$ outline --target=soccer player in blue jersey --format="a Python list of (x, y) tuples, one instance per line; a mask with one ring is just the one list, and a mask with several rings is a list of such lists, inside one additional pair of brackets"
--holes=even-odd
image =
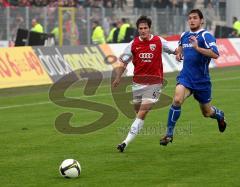
[(181, 114), (181, 106), (187, 98), (191, 95), (199, 102), (200, 108), (204, 117), (209, 117), (217, 120), (218, 126), (220, 132), (224, 132), (227, 124), (226, 124), (223, 111), (211, 105), (211, 83), (209, 73), (209, 68), (208, 68), (211, 58), (216, 59), (218, 58), (219, 54), (216, 44), (216, 39), (206, 30), (202, 29), (203, 21), (203, 16), (202, 12), (198, 9), (194, 9), (189, 12), (188, 17), (188, 24), (190, 28), (190, 31), (184, 32), (181, 36), (177, 50), (176, 60), (180, 61), (183, 60), (183, 68), (177, 77), (177, 83), (174, 97), (172, 105), (169, 111), (167, 129), (166, 135), (160, 139), (160, 145), (166, 145), (173, 140), (174, 127)]

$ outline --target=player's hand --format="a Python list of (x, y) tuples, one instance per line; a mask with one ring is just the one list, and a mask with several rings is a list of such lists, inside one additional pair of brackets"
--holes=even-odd
[(112, 83), (113, 88), (114, 87), (117, 87), (119, 84), (120, 83), (120, 79), (118, 78), (116, 78)]
[(192, 44), (193, 48), (197, 49), (198, 47), (198, 41), (196, 37), (195, 36), (191, 36), (189, 39), (189, 42)]
[(181, 62), (183, 59), (182, 53), (177, 53), (176, 56), (176, 60), (179, 62)]

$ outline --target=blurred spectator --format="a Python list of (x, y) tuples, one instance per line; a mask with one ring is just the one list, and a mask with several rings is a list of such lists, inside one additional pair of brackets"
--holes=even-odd
[(225, 12), (226, 8), (226, 0), (219, 0), (218, 4), (220, 19), (222, 20), (226, 20), (226, 10)]
[(185, 15), (183, 16), (187, 15), (188, 12), (193, 9), (195, 4), (195, 0), (179, 0), (175, 2), (174, 1), (174, 6), (178, 8), (179, 8), (180, 14), (181, 15)]
[(119, 32), (117, 41), (119, 42), (117, 43), (122, 43), (125, 37), (127, 28), (130, 27), (130, 24), (128, 23), (126, 18), (122, 18), (121, 20), (121, 24)]
[(44, 32), (43, 29), (42, 25), (40, 24), (36, 18), (32, 19), (32, 26), (31, 31), (38, 32), (39, 33), (43, 33)]
[(76, 0), (59, 0), (58, 3), (59, 1), (59, 6), (62, 7), (76, 7)]
[(141, 4), (141, 0), (135, 0), (133, 1), (134, 7), (135, 8), (141, 8), (142, 7)]
[(54, 35), (55, 43), (58, 44), (59, 38), (59, 29), (58, 24), (56, 21), (55, 26), (52, 30), (51, 33), (52, 34)]
[(121, 21), (117, 21), (116, 25), (116, 29), (113, 34), (113, 38), (112, 43), (118, 43), (118, 37), (121, 25), (122, 25), (122, 22)]
[(8, 1), (11, 5), (12, 6), (18, 6), (18, 0), (8, 0)]
[(99, 20), (102, 15), (102, 11), (101, 8), (96, 7), (92, 7), (91, 11), (91, 15), (90, 19), (93, 20)]
[(17, 15), (16, 19), (14, 21), (12, 26), (11, 27), (11, 40), (14, 41), (16, 40), (17, 32), (19, 28), (24, 29), (25, 27), (24, 19), (21, 15)]
[(124, 10), (124, 6), (127, 5), (127, 0), (117, 0), (117, 8), (121, 8), (122, 10), (123, 12)]
[(93, 0), (85, 0), (84, 5), (84, 7), (92, 7), (94, 4)]
[(40, 7), (47, 6), (48, 5), (48, 1), (46, 0), (32, 0), (32, 1), (31, 5)]
[(103, 19), (102, 26), (104, 30), (105, 36), (107, 36), (109, 34), (111, 25), (111, 18), (109, 17), (104, 17)]
[(0, 7), (5, 7), (3, 8), (8, 7), (12, 5), (6, 0), (0, 0)]
[(58, 7), (58, 1), (56, 0), (48, 0), (48, 6), (51, 7)]
[(68, 2), (67, 6), (70, 7), (76, 7), (77, 5), (77, 4), (76, 0), (68, 0)]
[(83, 6), (85, 2), (85, 0), (76, 0), (77, 7), (78, 6)]
[(232, 31), (229, 35), (228, 38), (236, 38), (240, 37), (240, 34), (239, 36), (236, 30)]
[(103, 44), (105, 43), (105, 39), (104, 32), (98, 21), (93, 21), (92, 28), (92, 38), (91, 36), (92, 40), (92, 43), (95, 44)]
[(77, 14), (76, 16), (77, 20), (76, 24), (77, 24), (79, 31), (81, 31), (81, 33), (79, 33), (79, 39), (81, 42), (82, 43), (87, 43), (87, 31), (88, 33), (87, 28), (87, 26), (88, 22), (85, 16), (86, 14), (86, 10), (83, 6), (79, 6), (76, 12)]
[(87, 36), (86, 38), (88, 30), (87, 29), (88, 23), (86, 19), (86, 10), (82, 5), (78, 5), (77, 9), (76, 10), (75, 18), (76, 20), (76, 24), (78, 28), (79, 32), (79, 36), (78, 37), (79, 41), (81, 41), (81, 43), (87, 43)]
[(103, 5), (101, 4), (102, 2), (98, 0), (85, 0), (84, 7), (88, 7), (99, 8)]
[(137, 31), (137, 29), (136, 29), (131, 26), (126, 29), (126, 33), (124, 38), (123, 43), (128, 43), (132, 41), (135, 37), (139, 35)]
[(61, 7), (67, 7), (68, 5), (68, 0), (58, 0), (58, 6)]
[(177, 8), (179, 3), (178, 0), (171, 0), (172, 8)]
[(134, 7), (137, 8), (145, 8), (143, 9), (147, 8), (151, 8), (151, 7), (154, 2), (153, 0), (134, 0)]
[(94, 5), (92, 6), (97, 7), (102, 7), (102, 0), (94, 0)]
[(30, 1), (28, 0), (18, 0), (18, 6), (25, 7), (30, 7), (31, 5)]
[(233, 17), (233, 29), (235, 29), (238, 36), (240, 36), (240, 22), (237, 17)]
[(211, 30), (212, 28), (212, 21), (214, 20), (215, 16), (215, 12), (214, 10), (211, 2), (210, 1), (205, 12), (206, 27), (207, 30)]
[(171, 0), (155, 0), (153, 4), (154, 7), (157, 8), (161, 9), (169, 7), (170, 9), (172, 6), (172, 5), (170, 1)]
[(211, 3), (211, 0), (204, 0), (203, 4), (204, 2), (204, 8), (207, 8), (208, 4)]
[(115, 4), (115, 0), (103, 0), (103, 7), (108, 8), (114, 8)]
[(64, 24), (63, 31), (64, 45), (70, 45), (68, 44), (74, 45), (78, 45), (80, 44), (79, 37), (79, 32), (78, 27), (74, 20), (72, 20), (72, 18), (70, 14), (68, 13), (67, 12), (64, 16)]
[(142, 6), (142, 8), (145, 8), (143, 9), (147, 8), (149, 8), (147, 9), (151, 8), (152, 4), (152, 0), (141, 0)]
[(123, 11), (124, 5), (127, 5), (127, 0), (0, 0), (0, 7), (7, 7), (12, 5), (15, 6), (28, 6), (26, 7), (33, 6), (39, 6), (37, 7), (49, 6), (54, 7), (52, 6), (59, 7), (75, 7), (80, 6), (98, 8), (102, 7), (109, 8), (114, 8), (114, 7), (117, 2), (117, 7), (122, 9)]
[(56, 7), (48, 6), (47, 8), (47, 12), (48, 26), (51, 28), (53, 28), (55, 24), (56, 20), (56, 19), (58, 16), (58, 9)]
[(187, 5), (187, 13), (195, 7), (196, 1), (197, 0), (185, 0)]
[(115, 22), (111, 24), (111, 29), (108, 35), (107, 39), (107, 43), (113, 43), (114, 32), (115, 32), (117, 28), (117, 24)]

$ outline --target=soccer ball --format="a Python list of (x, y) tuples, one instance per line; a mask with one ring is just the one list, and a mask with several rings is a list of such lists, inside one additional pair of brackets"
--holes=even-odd
[(81, 167), (78, 161), (73, 159), (67, 159), (65, 160), (61, 163), (61, 164), (59, 168), (59, 171), (62, 176), (66, 178), (75, 178), (79, 176), (81, 172)]

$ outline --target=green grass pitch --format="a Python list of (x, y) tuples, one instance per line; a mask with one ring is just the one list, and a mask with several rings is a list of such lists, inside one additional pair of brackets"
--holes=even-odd
[[(48, 100), (48, 86), (0, 90), (0, 186), (4, 187), (13, 186), (25, 187), (30, 186), (54, 186), (58, 187), (101, 186), (166, 186), (170, 187), (189, 186), (240, 186), (239, 170), (240, 166), (240, 85), (240, 67), (232, 67), (211, 70), (213, 88), (212, 97), (212, 104), (224, 110), (228, 123), (227, 129), (223, 134), (219, 133), (216, 121), (202, 117), (197, 102), (191, 97), (183, 104), (181, 117), (177, 124), (176, 135), (173, 143), (165, 147), (159, 146), (159, 139), (163, 135), (169, 107), (151, 111), (147, 117), (143, 131), (127, 149), (125, 153), (119, 153), (116, 149), (116, 145), (122, 141), (125, 136), (132, 121), (120, 112), (116, 121), (107, 127), (85, 135), (68, 135), (58, 132), (54, 126), (55, 119), (60, 113), (72, 111), (74, 116), (71, 122), (75, 126), (87, 124), (101, 116), (97, 113), (80, 109), (72, 109), (60, 107)], [(82, 167), (82, 172), (80, 177), (76, 179), (66, 179), (61, 177), (58, 172), (59, 163), (68, 158), (73, 158), (79, 161)], [(105, 82), (98, 90), (96, 95), (92, 97), (85, 97), (85, 99), (111, 105), (116, 108), (111, 95), (109, 88)], [(174, 92), (176, 73), (166, 74), (168, 85), (163, 92), (171, 97)], [(74, 87), (68, 91), (67, 95), (77, 97), (83, 95), (82, 88)]]

